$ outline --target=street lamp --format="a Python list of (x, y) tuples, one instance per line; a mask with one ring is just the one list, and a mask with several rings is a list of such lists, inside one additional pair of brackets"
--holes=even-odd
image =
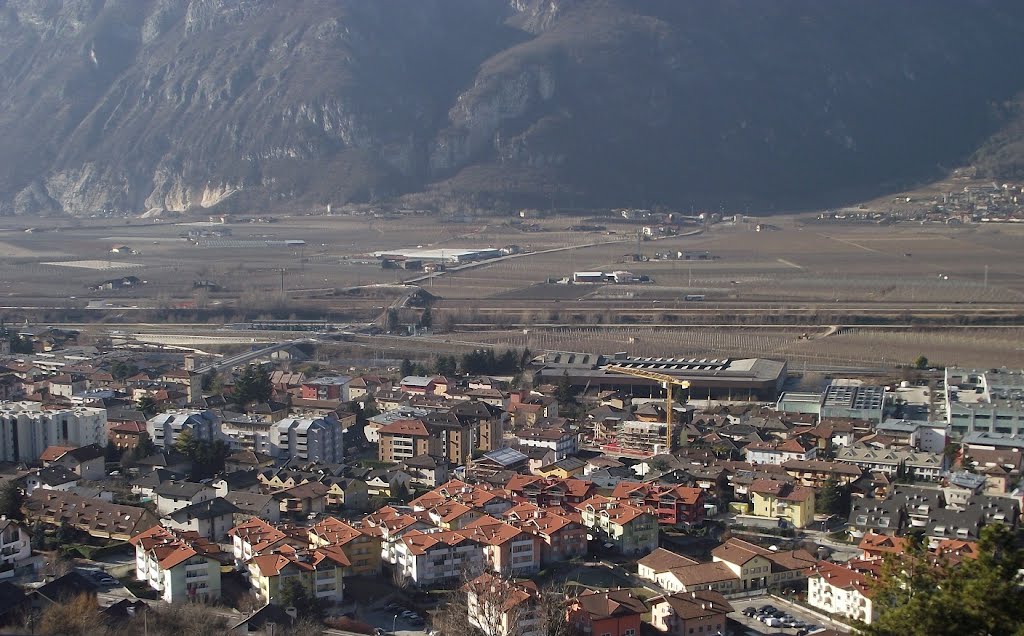
[(391, 631), (393, 635), (394, 634), (396, 629), (396, 624), (398, 616), (397, 612), (393, 618), (393, 626)]

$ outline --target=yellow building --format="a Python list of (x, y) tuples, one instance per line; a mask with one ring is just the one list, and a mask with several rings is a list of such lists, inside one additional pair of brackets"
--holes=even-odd
[(536, 472), (542, 476), (563, 479), (572, 478), (583, 474), (586, 463), (584, 460), (569, 456), (546, 466), (539, 467)]
[(330, 546), (340, 549), (351, 563), (344, 574), (348, 575), (380, 575), (382, 564), (382, 542), (379, 533), (374, 533), (372, 529), (348, 524), (333, 517), (329, 517), (309, 528), (309, 542), (312, 547), (323, 547)]
[(282, 586), (285, 580), (296, 580), (317, 598), (332, 603), (342, 602), (344, 595), (344, 572), (351, 564), (340, 548), (330, 546), (313, 550), (298, 551), (284, 548), (280, 552), (258, 555), (249, 560), (248, 566), (251, 584), (265, 603), (279, 603)]
[(811, 488), (774, 480), (760, 479), (753, 482), (748, 490), (750, 494), (753, 508), (752, 515), (758, 517), (775, 518), (783, 520), (792, 527), (802, 528), (808, 525), (813, 519), (815, 504), (814, 492)]

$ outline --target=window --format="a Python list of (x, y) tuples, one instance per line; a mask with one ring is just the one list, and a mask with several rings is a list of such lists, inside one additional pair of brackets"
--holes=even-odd
[(635, 636), (635, 630), (633, 629), (627, 629), (626, 631), (625, 629), (623, 636)]

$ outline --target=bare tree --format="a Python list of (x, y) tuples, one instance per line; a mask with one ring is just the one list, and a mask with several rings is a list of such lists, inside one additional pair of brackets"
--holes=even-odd
[(82, 594), (67, 602), (50, 604), (41, 614), (38, 621), (39, 634), (67, 636), (98, 636), (104, 634), (106, 629), (95, 598), (88, 594)]

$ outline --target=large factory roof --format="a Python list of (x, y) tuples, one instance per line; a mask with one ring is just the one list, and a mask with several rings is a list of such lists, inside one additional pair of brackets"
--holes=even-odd
[(685, 378), (705, 378), (709, 379), (766, 382), (775, 382), (786, 373), (786, 362), (759, 358), (719, 358), (715, 359), (632, 357), (621, 354), (610, 356), (589, 353), (557, 352), (545, 353), (543, 360), (544, 368), (541, 374), (550, 375), (569, 371), (571, 375), (581, 375), (623, 378), (629, 377), (604, 369), (608, 365), (653, 372)]

